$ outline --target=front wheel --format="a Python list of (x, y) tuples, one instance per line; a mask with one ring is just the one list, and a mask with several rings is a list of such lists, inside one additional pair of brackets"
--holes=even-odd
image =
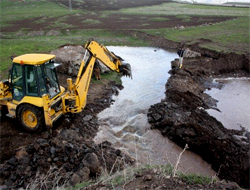
[(26, 104), (21, 107), (21, 111), (19, 117), (19, 119), (22, 124), (23, 128), (27, 131), (31, 132), (35, 132), (43, 128), (44, 126), (44, 119), (43, 110), (40, 108), (30, 105)]

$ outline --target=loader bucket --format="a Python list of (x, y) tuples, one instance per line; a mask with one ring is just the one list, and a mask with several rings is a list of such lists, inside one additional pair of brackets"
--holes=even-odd
[(120, 71), (122, 72), (123, 76), (126, 76), (127, 78), (127, 76), (131, 78), (132, 80), (132, 74), (131, 65), (127, 63), (122, 65), (121, 64)]

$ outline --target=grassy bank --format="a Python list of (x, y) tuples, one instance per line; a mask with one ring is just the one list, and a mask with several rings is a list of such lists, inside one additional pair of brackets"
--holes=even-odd
[(218, 51), (242, 53), (249, 52), (250, 37), (249, 28), (249, 17), (241, 17), (239, 18), (220, 23), (208, 25), (197, 27), (190, 27), (179, 29), (169, 28), (165, 28), (146, 30), (142, 30), (145, 32), (153, 35), (157, 35), (165, 37), (167, 39), (177, 42), (188, 44), (193, 44), (199, 42), (200, 46), (205, 48), (214, 50)]
[(137, 8), (122, 9), (121, 12), (125, 14), (132, 14), (155, 15), (163, 16), (174, 15), (179, 18), (180, 18), (185, 22), (183, 23), (192, 21), (192, 16), (200, 16), (200, 20), (204, 16), (232, 16), (236, 18), (225, 22), (214, 24), (209, 24), (208, 20), (208, 24), (203, 26), (189, 27), (185, 28), (185, 23), (183, 28), (163, 28), (142, 30), (143, 32), (148, 33), (154, 35), (162, 36), (167, 39), (177, 42), (189, 44), (193, 44), (199, 42), (201, 47), (219, 51), (242, 53), (249, 52), (250, 36), (249, 28), (250, 18), (250, 8), (228, 7), (219, 6), (197, 5), (188, 4), (170, 3), (166, 3), (162, 5), (141, 7)]

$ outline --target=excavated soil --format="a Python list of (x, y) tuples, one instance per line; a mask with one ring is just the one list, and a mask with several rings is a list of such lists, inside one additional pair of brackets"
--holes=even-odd
[[(61, 185), (65, 184), (72, 185), (99, 175), (101, 171), (108, 172), (132, 165), (134, 161), (120, 151), (113, 148), (107, 141), (95, 146), (92, 140), (98, 130), (98, 123), (96, 115), (112, 103), (111, 94), (117, 94), (117, 89), (122, 87), (103, 80), (102, 85), (98, 83), (91, 83), (88, 98), (88, 103), (83, 112), (75, 116), (66, 116), (55, 123), (52, 136), (47, 131), (37, 134), (30, 134), (23, 131), (18, 122), (9, 118), (1, 117), (0, 139), (1, 147), (0, 188), (5, 187), (15, 189), (32, 184), (38, 185), (35, 189), (39, 187), (46, 189), (52, 189), (55, 184)], [(171, 76), (166, 85), (166, 98), (156, 105), (152, 105), (148, 113), (148, 118), (153, 128), (159, 129), (162, 133), (182, 147), (188, 144), (189, 148), (210, 163), (220, 178), (236, 182), (242, 187), (249, 187), (249, 150), (250, 134), (245, 131), (228, 130), (218, 121), (206, 113), (204, 109), (216, 106), (216, 101), (204, 93), (205, 89), (215, 87), (210, 76), (249, 76), (249, 55), (228, 54), (218, 53), (198, 47), (205, 40), (201, 39), (201, 41), (191, 45), (190, 49), (201, 53), (203, 57), (185, 59), (183, 69), (176, 69), (176, 60), (172, 62)], [(180, 44), (169, 41), (163, 38), (145, 34), (141, 32), (134, 31), (134, 29), (167, 27), (194, 26), (225, 21), (233, 17), (203, 17), (198, 20), (196, 16), (186, 23), (174, 16), (167, 16), (166, 21), (154, 22), (147, 16), (110, 15), (104, 19), (94, 15), (84, 15), (80, 19), (76, 14), (62, 20), (66, 24), (71, 24), (72, 28), (83, 29), (111, 29), (124, 34), (138, 37), (150, 41), (152, 46), (176, 51)], [(117, 188), (135, 189), (240, 189), (235, 183), (220, 182), (207, 185), (201, 185), (189, 184), (177, 178), (160, 178), (155, 171), (147, 170), (136, 176), (124, 186)], [(24, 27), (28, 31), (37, 35), (37, 31), (41, 31), (38, 35), (45, 35), (47, 31), (46, 27), (54, 24), (55, 19), (45, 18), (46, 22), (32, 22), (36, 20), (28, 19), (16, 22), (11, 22), (11, 26), (1, 28), (1, 32), (15, 32)], [(116, 4), (111, 5), (104, 1), (86, 1), (85, 5), (72, 4), (73, 7), (95, 10), (114, 10), (124, 7), (130, 7), (141, 6), (142, 1), (130, 1), (118, 0)], [(79, 24), (81, 19), (92, 19), (99, 20), (101, 24)], [(146, 0), (143, 5), (159, 4), (164, 1)], [(102, 183), (87, 189), (105, 189), (113, 187), (103, 187)], [(60, 81), (65, 81), (66, 76), (60, 74)], [(60, 3), (67, 5), (68, 1), (60, 1)], [(56, 28), (59, 32), (62, 28)]]

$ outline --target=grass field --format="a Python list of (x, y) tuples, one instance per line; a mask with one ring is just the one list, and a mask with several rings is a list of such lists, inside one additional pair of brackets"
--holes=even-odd
[[(44, 0), (39, 1), (29, 0), (25, 0), (25, 3), (17, 0), (10, 1), (6, 0), (0, 0), (1, 17), (0, 24), (1, 27), (11, 26), (11, 22), (26, 19), (35, 19), (35, 23), (43, 23), (48, 18), (54, 19), (52, 26), (45, 27), (41, 34), (36, 34), (37, 31), (28, 31), (25, 27), (21, 27), (15, 32), (0, 32), (0, 49), (1, 79), (7, 76), (7, 70), (11, 64), (10, 57), (26, 53), (36, 52), (47, 53), (64, 44), (84, 44), (90, 37), (106, 45), (148, 46), (149, 42), (144, 41), (134, 36), (127, 36), (114, 31), (110, 31), (101, 29), (91, 29), (87, 30), (75, 29), (71, 29), (72, 26), (63, 22), (71, 15), (99, 15), (99, 18), (104, 18), (114, 14), (123, 14), (121, 20), (127, 20), (126, 15), (141, 15), (140, 19), (145, 19), (145, 16), (152, 15), (149, 21), (160, 22), (168, 21), (167, 15), (173, 15), (185, 22), (192, 22), (192, 16), (199, 15), (201, 20), (205, 16), (234, 16), (235, 19), (221, 23), (203, 26), (189, 27), (182, 29), (167, 28), (139, 29), (146, 33), (163, 36), (167, 39), (177, 42), (183, 42), (189, 44), (200, 42), (205, 39), (207, 43), (200, 43), (203, 47), (219, 51), (233, 51), (239, 53), (250, 52), (249, 48), (250, 8), (223, 7), (219, 6), (210, 6), (172, 3), (166, 3), (162, 5), (123, 9), (116, 11), (105, 11), (97, 13), (90, 10), (86, 11), (82, 10), (72, 10), (70, 11), (68, 7)], [(99, 20), (90, 19), (82, 20), (81, 24), (86, 24), (90, 23), (96, 25), (101, 24)], [(52, 29), (57, 30), (58, 27), (57, 35), (48, 35), (48, 31)], [(148, 26), (148, 23), (145, 23), (141, 26)], [(133, 20), (128, 20), (128, 22), (133, 22)]]
[(26, 0), (26, 3), (22, 3), (21, 1), (13, 1), (1, 0), (0, 2), (1, 14), (1, 18), (0, 23), (1, 27), (8, 25), (7, 22), (18, 20), (33, 18), (38, 17), (49, 17), (53, 18), (67, 15), (68, 14), (74, 14), (81, 11), (77, 10), (73, 10), (69, 11), (69, 9), (65, 7), (63, 7), (57, 4), (43, 0), (38, 1)]
[(215, 6), (197, 5), (189, 4), (169, 3), (164, 3), (166, 4), (152, 6), (148, 6), (136, 8), (131, 8), (123, 9), (119, 12), (126, 14), (131, 14), (160, 15), (190, 15), (209, 16), (245, 16), (249, 17), (249, 8), (243, 8), (229, 7)]

